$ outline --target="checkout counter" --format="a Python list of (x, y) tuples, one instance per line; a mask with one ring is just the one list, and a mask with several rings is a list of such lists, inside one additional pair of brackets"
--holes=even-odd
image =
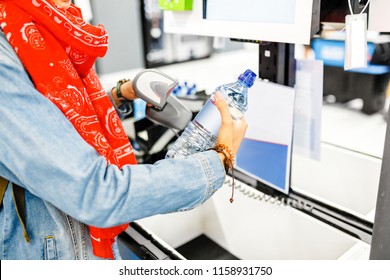
[[(322, 109), (322, 128), (321, 161), (314, 160), (292, 153), (291, 189), (295, 192), (288, 198), (256, 189), (257, 182), (246, 177), (236, 177), (237, 181), (234, 204), (229, 202), (231, 178), (228, 176), (224, 186), (205, 204), (191, 211), (160, 215), (136, 221), (120, 238), (122, 257), (132, 259), (302, 259), (369, 259), (370, 246), (381, 167), (386, 127), (386, 122), (381, 114), (365, 115), (358, 109), (339, 104), (325, 104)], [(235, 69), (243, 69), (250, 68), (257, 72), (258, 45), (245, 43), (244, 49), (218, 53), (206, 59), (159, 67), (158, 69), (181, 81), (196, 82), (199, 88), (211, 93), (217, 85), (231, 81), (237, 76)], [(141, 69), (135, 69), (101, 76), (105, 88), (110, 88), (115, 81), (124, 77), (134, 77)], [(124, 126), (131, 135), (132, 120), (124, 120)], [(329, 221), (328, 209), (336, 210)], [(309, 200), (294, 199), (296, 194)], [(349, 215), (337, 217), (338, 213)], [(235, 65), (234, 70), (228, 65)], [(356, 226), (359, 232), (355, 234)]]
[[(123, 259), (242, 259), (246, 260), (275, 259), (308, 259), (332, 260), (339, 259), (369, 259), (374, 233), (374, 223), (382, 214), (375, 216), (379, 187), (385, 195), (387, 186), (381, 173), (382, 163), (388, 164), (383, 155), (390, 154), (390, 146), (385, 150), (386, 121), (382, 114), (384, 91), (384, 86), (380, 87), (379, 99), (370, 104), (370, 96), (365, 93), (363, 102), (371, 106), (363, 108), (348, 96), (342, 100), (339, 88), (330, 87), (324, 91), (325, 95), (329, 92), (339, 97), (340, 103), (325, 103), (322, 108), (321, 160), (314, 160), (297, 154), (292, 150), (290, 188), (290, 194), (277, 193), (252, 177), (236, 172), (235, 202), (230, 204), (231, 179), (228, 175), (224, 186), (209, 200), (203, 205), (190, 211), (154, 216), (131, 223), (129, 228), (118, 238)], [(347, 2), (304, 0), (295, 2), (299, 7), (295, 9), (297, 21), (285, 22), (286, 17), (277, 18), (284, 22), (254, 22), (249, 26), (240, 22), (219, 22), (214, 18), (227, 15), (207, 4), (219, 2), (194, 0), (193, 11), (164, 13), (164, 27), (169, 32), (233, 38), (246, 42), (252, 42), (260, 37), (265, 41), (295, 44), (308, 44), (319, 24), (319, 15), (327, 16), (326, 20), (343, 19), (348, 11)], [(243, 49), (226, 52), (214, 53), (210, 58), (157, 67), (162, 71), (181, 82), (197, 83), (197, 88), (211, 94), (217, 85), (225, 84), (236, 79), (237, 72), (248, 68), (257, 73), (268, 69), (266, 65), (259, 66), (259, 61), (264, 58), (260, 53), (258, 44), (245, 44)], [(101, 77), (104, 87), (108, 89), (118, 80), (124, 77), (133, 77), (143, 68), (136, 68), (128, 71), (105, 73)], [(128, 118), (123, 123), (126, 131), (130, 137), (134, 137), (134, 119)], [(360, 13), (368, 1), (352, 0), (354, 13)], [(262, 1), (262, 12), (274, 4), (269, 1)], [(374, 78), (389, 77), (387, 69)], [(389, 239), (383, 238), (375, 246), (376, 252), (383, 245), (382, 241)], [(281, 79), (289, 78), (285, 71), (279, 71), (282, 75)], [(377, 202), (388, 208), (381, 197)], [(285, 70), (291, 69), (293, 64), (285, 64)], [(295, 11), (283, 6), (286, 13)], [(281, 68), (282, 60), (275, 66)], [(253, 34), (254, 29), (262, 34)], [(292, 56), (287, 57), (283, 57), (285, 62)], [(331, 68), (335, 65), (324, 65)], [(234, 8), (234, 16), (238, 16)], [(264, 56), (270, 55), (265, 51)]]

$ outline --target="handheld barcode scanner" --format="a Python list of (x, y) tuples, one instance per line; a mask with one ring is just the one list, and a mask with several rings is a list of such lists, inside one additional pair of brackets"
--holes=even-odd
[(161, 110), (163, 109), (169, 96), (178, 83), (177, 81), (164, 73), (153, 69), (148, 69), (141, 72), (136, 75), (133, 81), (133, 88), (137, 96), (148, 103), (152, 104), (156, 109)]
[(137, 74), (133, 81), (133, 88), (137, 97), (153, 105), (146, 107), (146, 117), (157, 124), (170, 128), (181, 130), (185, 128), (192, 117), (192, 112), (177, 98), (171, 94), (178, 83), (177, 81), (164, 73), (154, 69), (147, 69)]

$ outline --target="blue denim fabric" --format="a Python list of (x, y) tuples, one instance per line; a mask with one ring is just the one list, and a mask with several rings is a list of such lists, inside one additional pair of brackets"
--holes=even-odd
[(0, 176), (10, 180), (26, 189), (26, 208), (27, 230), (32, 242), (26, 243), (23, 237), (23, 232), (14, 208), (12, 196), (12, 187), (7, 189), (0, 214), (0, 259), (93, 259), (87, 224), (99, 227), (110, 227), (153, 215), (191, 209), (203, 203), (224, 183), (225, 171), (216, 152), (210, 151), (200, 153), (183, 160), (162, 160), (152, 165), (143, 165), (125, 166), (121, 169), (111, 165), (83, 140), (63, 114), (48, 100), (36, 91), (20, 62), (0, 30)]

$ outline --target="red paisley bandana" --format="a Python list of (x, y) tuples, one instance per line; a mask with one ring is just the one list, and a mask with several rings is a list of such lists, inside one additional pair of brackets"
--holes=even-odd
[[(97, 57), (103, 57), (107, 51), (108, 37), (106, 32), (102, 26), (91, 26), (82, 19), (81, 11), (73, 5), (66, 10), (50, 1), (40, 0), (0, 0), (0, 21), (1, 27), (30, 75), (35, 85), (36, 89), (56, 105), (63, 113), (86, 142), (95, 148), (111, 164), (115, 164), (120, 168), (126, 164), (135, 164), (136, 160), (131, 146), (122, 126), (119, 118), (113, 106), (101, 85), (97, 76), (92, 67)], [(103, 229), (90, 227), (91, 240), (93, 245), (94, 254), (103, 258), (113, 258), (112, 245), (116, 236), (128, 226), (126, 225)]]

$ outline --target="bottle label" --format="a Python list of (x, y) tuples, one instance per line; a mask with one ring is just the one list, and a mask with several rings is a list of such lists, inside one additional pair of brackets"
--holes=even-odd
[(196, 116), (194, 120), (196, 122), (209, 132), (216, 137), (218, 136), (219, 130), (222, 122), (220, 113), (211, 97), (205, 104), (198, 114)]

